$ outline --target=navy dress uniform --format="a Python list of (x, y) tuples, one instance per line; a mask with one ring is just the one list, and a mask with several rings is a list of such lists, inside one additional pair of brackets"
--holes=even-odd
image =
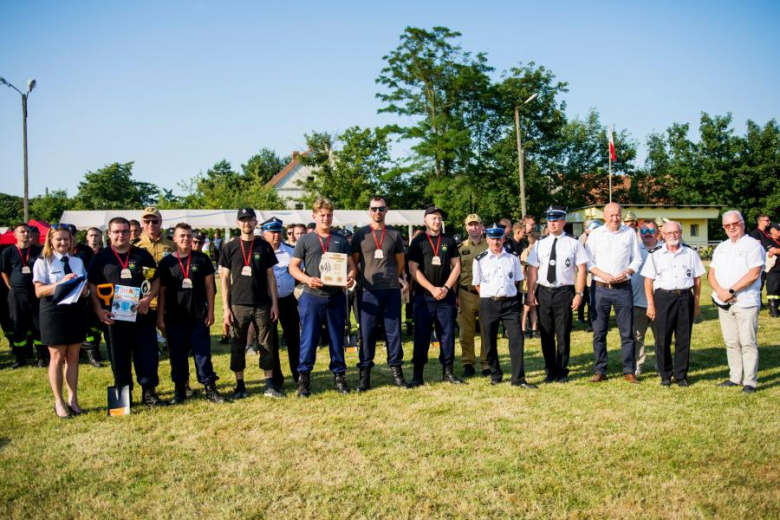
[(528, 388), (537, 388), (526, 381), (524, 367), (524, 337), (522, 333), (520, 319), (520, 303), (518, 299), (518, 285), (523, 279), (522, 267), (518, 257), (507, 250), (504, 246), (505, 240), (503, 227), (495, 224), (486, 230), (489, 248), (475, 257), (472, 266), (472, 284), (478, 289), (480, 296), (480, 318), (484, 333), (483, 337), (487, 340), (486, 356), (491, 374), (491, 384), (499, 384), (503, 378), (497, 350), (499, 324), (503, 324), (508, 336), (510, 357), (512, 369), (511, 384)]
[(668, 242), (651, 250), (641, 272), (645, 280), (646, 293), (648, 302), (648, 316), (655, 309), (655, 347), (659, 374), (664, 386), (669, 386), (673, 368), (671, 354), (672, 334), (675, 338), (674, 377), (677, 383), (682, 386), (687, 386), (687, 376), (689, 365), (690, 342), (694, 316), (697, 310), (701, 286), (700, 277), (706, 272), (697, 252), (688, 246), (680, 243), (675, 251), (671, 251)]
[[(281, 240), (275, 251), (277, 262), (273, 267), (277, 290), (277, 298), (279, 313), (279, 319), (287, 348), (289, 365), (290, 370), (297, 384), (299, 377), (298, 369), (300, 354), (300, 319), (297, 300), (294, 295), (296, 281), (289, 272), (289, 267), (295, 248)], [(274, 371), (275, 385), (280, 386), (283, 381), (279, 357), (279, 336), (278, 327), (272, 326), (271, 336), (275, 360)], [(262, 232), (282, 233), (284, 228), (282, 220), (273, 217), (262, 223)]]
[[(545, 382), (566, 382), (568, 377), (573, 316), (573, 301), (578, 298), (577, 307), (584, 301), (585, 273), (588, 256), (583, 245), (576, 239), (565, 234), (563, 230), (567, 209), (559, 206), (549, 206), (546, 217), (548, 223), (556, 223), (548, 236), (541, 238), (529, 255), (527, 262), (531, 268), (529, 276), (529, 285), (536, 282), (535, 299), (538, 306), (538, 319), (542, 348), (547, 376)], [(535, 290), (529, 286), (529, 291)]]

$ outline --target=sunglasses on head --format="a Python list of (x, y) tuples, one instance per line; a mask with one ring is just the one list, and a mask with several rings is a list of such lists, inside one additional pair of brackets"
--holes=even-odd
[(372, 212), (384, 212), (388, 209), (387, 208), (386, 206), (380, 206), (376, 207), (371, 207), (368, 209)]
[(51, 229), (55, 230), (56, 231), (62, 230), (66, 230), (70, 231), (70, 226), (69, 224), (59, 223), (53, 223), (55, 224), (51, 224)]
[(648, 228), (646, 229), (641, 229), (640, 232), (642, 235), (646, 235), (651, 234), (649, 235), (656, 234), (656, 230), (654, 229)]

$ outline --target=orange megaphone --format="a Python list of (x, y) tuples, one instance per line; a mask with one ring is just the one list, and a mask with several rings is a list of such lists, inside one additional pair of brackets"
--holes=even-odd
[(103, 284), (97, 285), (96, 290), (96, 294), (98, 298), (102, 300), (107, 307), (110, 307), (112, 298), (114, 294), (114, 285), (110, 283)]

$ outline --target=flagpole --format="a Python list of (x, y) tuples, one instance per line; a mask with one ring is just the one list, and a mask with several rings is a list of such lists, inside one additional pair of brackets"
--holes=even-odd
[(608, 154), (609, 158), (608, 168), (609, 190), (609, 202), (612, 203), (612, 189), (611, 168), (612, 160), (611, 155), (612, 157), (611, 150)]

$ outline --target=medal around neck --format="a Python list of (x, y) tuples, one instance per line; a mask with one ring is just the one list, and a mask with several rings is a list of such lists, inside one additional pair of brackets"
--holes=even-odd
[(241, 271), (241, 275), (244, 276), (251, 277), (252, 275), (252, 270), (251, 266), (247, 265), (248, 266), (244, 266)]
[(432, 259), (432, 265), (436, 266), (440, 266), (442, 265), (441, 258), (438, 256), (434, 256)]
[(193, 287), (192, 280), (189, 278), (184, 278), (182, 281), (182, 289), (190, 289)]

